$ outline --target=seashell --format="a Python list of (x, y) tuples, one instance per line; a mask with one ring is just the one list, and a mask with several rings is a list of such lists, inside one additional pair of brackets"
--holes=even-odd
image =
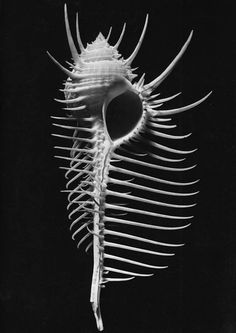
[(57, 66), (68, 76), (63, 88), (65, 99), (56, 100), (64, 105), (65, 115), (58, 117), (52, 116), (55, 125), (61, 132), (53, 135), (63, 142), (54, 148), (65, 154), (55, 156), (64, 163), (60, 168), (64, 170), (67, 181), (65, 191), (68, 195), (68, 209), (72, 237), (77, 243), (77, 247), (84, 247), (85, 251), (93, 254), (93, 270), (90, 299), (99, 331), (103, 331), (103, 325), (100, 308), (100, 290), (110, 282), (119, 282), (131, 280), (137, 277), (149, 277), (155, 271), (167, 268), (168, 257), (174, 256), (174, 250), (185, 244), (174, 241), (172, 236), (189, 226), (193, 215), (189, 213), (195, 204), (194, 198), (198, 192), (193, 189), (198, 180), (189, 180), (189, 174), (194, 167), (186, 164), (186, 156), (196, 150), (185, 150), (173, 147), (172, 143), (186, 139), (191, 134), (183, 135), (176, 134), (177, 128), (170, 117), (194, 108), (207, 99), (211, 92), (197, 101), (189, 105), (168, 110), (159, 108), (180, 94), (162, 98), (158, 93), (152, 94), (169, 75), (186, 50), (192, 38), (192, 31), (178, 54), (163, 73), (149, 83), (145, 83), (144, 74), (136, 82), (131, 83), (137, 76), (131, 66), (142, 44), (148, 23), (147, 15), (140, 38), (132, 54), (125, 60), (117, 50), (125, 33), (125, 24), (116, 44), (112, 46), (108, 42), (109, 36), (105, 38), (100, 32), (95, 41), (84, 47), (79, 33), (78, 14), (76, 18), (77, 43), (80, 49), (79, 54), (72, 37), (68, 20), (67, 9), (65, 4), (65, 21), (67, 36), (74, 64), (69, 63), (70, 69), (65, 68), (52, 56), (48, 53)]

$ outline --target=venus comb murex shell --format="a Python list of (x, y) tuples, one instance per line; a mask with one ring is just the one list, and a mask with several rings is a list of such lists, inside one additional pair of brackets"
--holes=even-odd
[[(171, 72), (187, 48), (192, 37), (192, 31), (180, 51), (163, 73), (149, 83), (145, 83), (143, 74), (138, 81), (131, 83), (137, 77), (131, 65), (141, 46), (147, 27), (148, 19), (147, 15), (141, 36), (132, 54), (125, 60), (117, 50), (125, 32), (124, 24), (119, 40), (114, 46), (108, 44), (109, 36), (105, 38), (100, 32), (95, 41), (84, 47), (79, 33), (78, 14), (76, 18), (76, 26), (77, 42), (80, 49), (79, 54), (72, 37), (69, 25), (66, 4), (65, 7), (65, 22), (68, 41), (74, 64), (69, 63), (70, 69), (64, 67), (48, 53), (51, 58), (68, 77), (63, 90), (65, 99), (57, 100), (63, 104), (66, 115), (51, 118), (58, 122), (53, 124), (63, 132), (53, 135), (63, 142), (54, 148), (65, 154), (55, 156), (64, 163), (61, 167), (64, 171), (67, 182), (64, 192), (68, 193), (68, 209), (72, 238), (78, 243), (77, 247), (84, 246), (86, 252), (93, 252), (93, 270), (90, 299), (99, 331), (103, 331), (103, 325), (100, 308), (100, 289), (110, 282), (119, 282), (153, 275), (154, 271), (169, 267), (163, 262), (174, 255), (173, 250), (183, 244), (166, 240), (171, 232), (178, 231), (189, 226), (192, 215), (188, 213), (195, 204), (192, 199), (198, 192), (191, 189), (197, 181), (182, 181), (184, 175), (189, 173), (194, 166), (186, 166), (184, 157), (195, 151), (174, 148), (172, 143), (177, 142), (190, 136), (172, 134), (176, 129), (176, 124), (170, 124), (171, 116), (192, 109), (204, 101), (210, 94), (191, 104), (183, 107), (168, 110), (159, 108), (180, 94), (162, 98), (153, 93), (156, 89)], [(164, 143), (170, 141), (170, 146)]]

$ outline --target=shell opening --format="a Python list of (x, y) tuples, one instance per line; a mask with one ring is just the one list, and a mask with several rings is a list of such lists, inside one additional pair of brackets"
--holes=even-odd
[(139, 122), (142, 117), (143, 113), (143, 107), (142, 102), (138, 94), (131, 90), (128, 90), (111, 100), (106, 109), (105, 116), (106, 127), (109, 135), (112, 141), (118, 140), (132, 132), (135, 128)]

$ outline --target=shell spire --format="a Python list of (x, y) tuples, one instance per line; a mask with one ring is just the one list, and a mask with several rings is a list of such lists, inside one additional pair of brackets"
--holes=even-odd
[(106, 40), (107, 42), (107, 40), (101, 32), (99, 32), (98, 37), (97, 35), (96, 41), (102, 41)]

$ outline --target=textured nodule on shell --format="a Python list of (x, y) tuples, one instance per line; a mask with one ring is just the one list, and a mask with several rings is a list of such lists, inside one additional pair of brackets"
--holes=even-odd
[(108, 76), (116, 75), (120, 75), (125, 78), (131, 81), (134, 76), (130, 67), (130, 66), (126, 65), (122, 59), (119, 59), (121, 56), (116, 48), (110, 46), (103, 35), (100, 32), (96, 39), (93, 43), (87, 45), (86, 49), (80, 54), (80, 59), (84, 62), (80, 69), (79, 73), (84, 74), (95, 75), (110, 75)]
[(117, 43), (113, 46), (108, 44), (108, 39), (100, 33), (94, 42), (84, 48), (79, 34), (78, 17), (76, 23), (78, 44), (82, 52), (78, 53), (71, 34), (65, 5), (65, 21), (68, 40), (73, 60), (70, 70), (64, 67), (49, 54), (51, 58), (68, 76), (63, 89), (65, 99), (57, 100), (64, 105), (65, 112), (60, 116), (52, 116), (54, 121), (53, 125), (61, 132), (53, 134), (60, 142), (55, 148), (62, 153), (55, 156), (62, 162), (60, 168), (64, 170), (67, 181), (64, 192), (68, 195), (68, 210), (72, 237), (77, 243), (77, 247), (84, 247), (85, 251), (93, 254), (93, 269), (90, 300), (96, 320), (98, 330), (103, 331), (103, 325), (100, 308), (100, 296), (102, 288), (110, 282), (121, 282), (131, 280), (137, 277), (149, 277), (157, 270), (168, 268), (168, 258), (174, 255), (174, 250), (183, 245), (178, 240), (177, 232), (188, 227), (193, 216), (192, 212), (195, 202), (197, 180), (191, 180), (191, 170), (195, 167), (188, 164), (187, 156), (196, 150), (183, 149), (178, 143), (186, 140), (190, 134), (181, 135), (170, 117), (198, 106), (207, 98), (209, 94), (194, 103), (178, 108), (171, 109), (159, 108), (177, 97), (180, 93), (167, 97), (160, 97), (158, 93), (153, 94), (154, 90), (167, 78), (186, 50), (192, 37), (192, 31), (180, 51), (163, 73), (149, 83), (144, 83), (144, 74), (135, 83), (131, 82), (136, 76), (131, 68), (131, 64), (137, 54), (145, 34), (148, 19), (147, 15), (141, 36), (135, 50), (127, 59), (123, 59), (117, 49), (124, 34), (125, 26)]

